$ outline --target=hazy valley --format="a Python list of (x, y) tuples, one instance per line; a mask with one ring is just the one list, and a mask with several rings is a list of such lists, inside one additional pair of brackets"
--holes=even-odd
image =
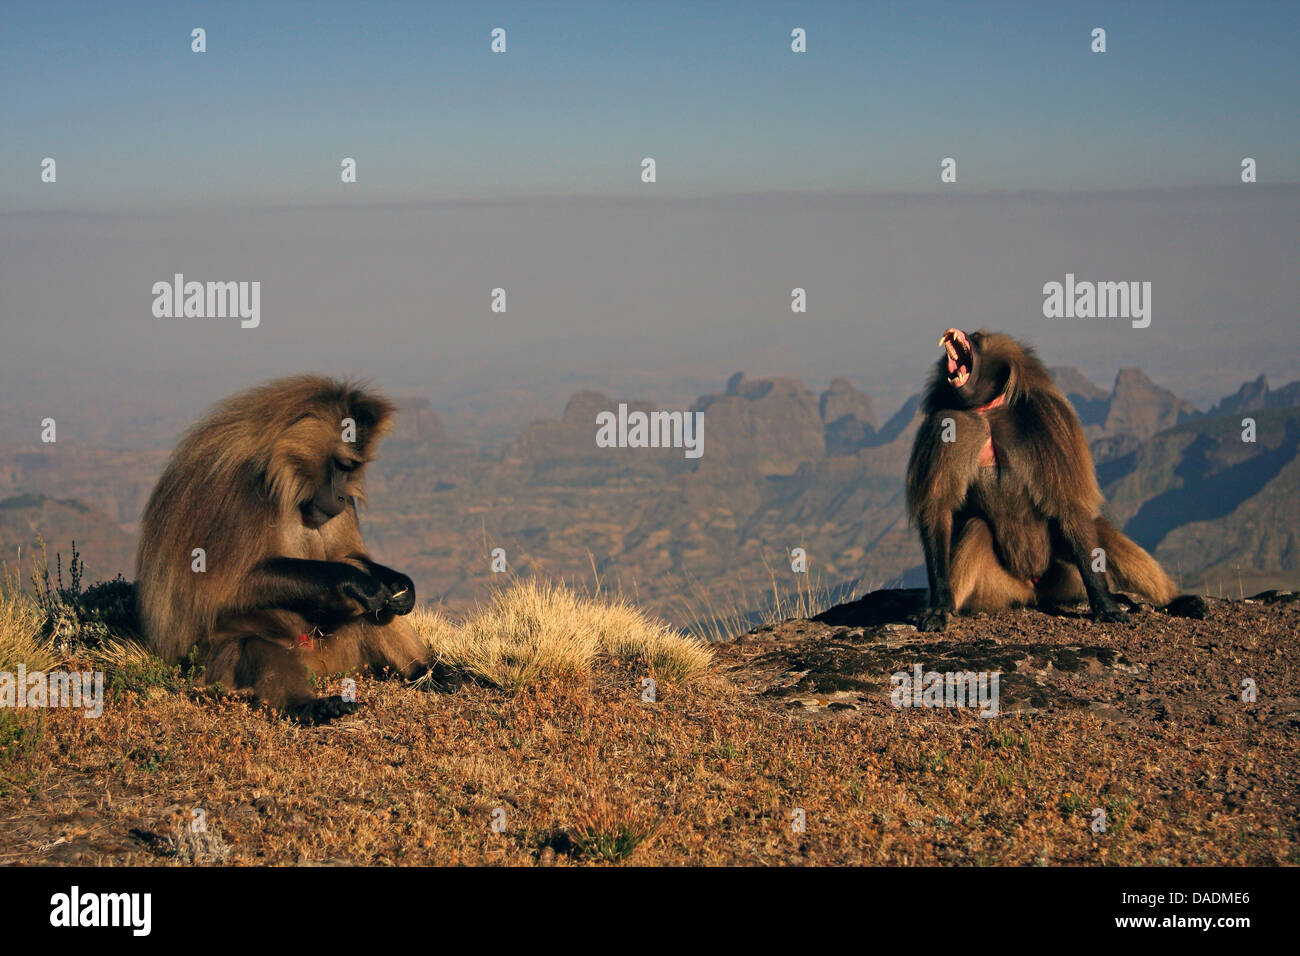
[[(898, 584), (923, 585), (918, 545), (902, 511), (902, 480), (915, 423), (916, 395), (884, 418), (869, 397), (841, 378), (819, 394), (794, 379), (748, 379), (737, 373), (719, 392), (700, 396), (688, 410), (705, 412), (704, 456), (692, 461), (678, 449), (597, 448), (595, 415), (627, 401), (631, 409), (650, 410), (651, 404), (586, 390), (572, 395), (559, 418), (534, 420), (496, 451), (449, 438), (449, 429), (426, 399), (409, 398), (371, 473), (363, 526), (376, 557), (410, 572), (424, 600), (465, 611), (503, 577), (491, 571), (491, 550), (503, 548), (509, 572), (523, 576), (540, 573), (620, 591), (684, 627), (703, 615), (757, 612), (776, 592), (827, 589), (842, 593)], [(1122, 369), (1108, 391), (1069, 367), (1054, 372), (1085, 424), (1112, 515), (1130, 535), (1154, 552), (1186, 587), (1235, 596), (1268, 586), (1300, 584), (1300, 503), (1300, 381), (1275, 390), (1261, 377), (1202, 412), (1135, 369)], [(93, 577), (131, 576), (136, 524), (167, 450), (99, 448), (61, 437), (55, 445), (0, 445), (0, 552), (12, 564), (19, 548), (30, 554), (37, 533), (66, 560), (74, 538)], [(790, 552), (797, 547), (807, 552), (808, 575), (792, 572)], [(1243, 442), (1241, 419), (1255, 418), (1257, 442)]]

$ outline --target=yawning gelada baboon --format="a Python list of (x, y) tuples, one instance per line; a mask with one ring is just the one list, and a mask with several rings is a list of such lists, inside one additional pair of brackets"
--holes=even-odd
[(409, 577), (368, 559), (356, 515), (366, 467), (395, 410), (388, 401), (358, 386), (311, 375), (273, 381), (228, 398), (186, 434), (168, 461), (145, 510), (137, 559), (142, 626), (149, 644), (170, 663), (180, 662), (196, 651), (207, 681), (250, 694), (258, 701), (305, 722), (320, 722), (355, 710), (356, 703), (315, 694), (310, 677), (365, 670), (412, 676), (422, 668), (424, 653), (415, 631), (401, 618), (415, 607), (415, 589)]
[(917, 622), (921, 630), (943, 630), (951, 612), (999, 609), (1022, 604), (1064, 604), (1087, 598), (1095, 620), (1127, 621), (1109, 586), (1164, 606), (1177, 594), (1172, 581), (1149, 554), (1109, 524), (1101, 515), (1102, 499), (1086, 440), (1075, 412), (1032, 349), (1003, 334), (949, 329), (939, 341), (944, 352), (928, 385), (923, 404), (924, 419), (913, 446), (907, 477), (908, 510), (921, 533), (930, 591), (929, 605)]

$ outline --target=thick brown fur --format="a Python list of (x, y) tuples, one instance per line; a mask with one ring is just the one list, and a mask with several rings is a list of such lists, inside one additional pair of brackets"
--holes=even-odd
[[(923, 630), (942, 630), (950, 612), (1000, 609), (1016, 605), (1071, 603), (1087, 597), (1098, 620), (1123, 620), (1125, 616), (1111, 594), (1111, 586), (1164, 606), (1177, 594), (1173, 582), (1148, 553), (1110, 525), (1101, 514), (1102, 499), (1087, 443), (1075, 412), (1032, 349), (1001, 333), (951, 331), (944, 336), (958, 348), (958, 373), (967, 368), (970, 378), (957, 386), (947, 357), (940, 360), (928, 385), (922, 408), (924, 417), (913, 446), (906, 485), (909, 514), (921, 532), (930, 584), (930, 606), (919, 621)], [(1095, 548), (1105, 551), (1105, 573), (1093, 572)]]
[[(149, 643), (168, 663), (179, 663), (196, 651), (207, 681), (244, 692), (280, 711), (322, 720), (350, 710), (336, 698), (316, 698), (309, 676), (366, 670), (411, 676), (420, 670), (425, 655), (419, 639), (394, 602), (376, 609), (347, 597), (335, 579), (360, 580), (371, 592), (375, 606), (390, 599), (409, 579), (369, 561), (360, 532), (355, 501), (364, 499), (365, 465), (390, 423), (395, 408), (386, 400), (356, 385), (308, 375), (273, 381), (228, 398), (188, 432), (174, 450), (144, 512), (137, 561), (142, 628)], [(318, 526), (304, 518), (304, 508), (340, 456), (355, 470), (343, 471), (348, 503)], [(301, 565), (336, 572), (319, 582), (266, 571), (278, 559), (304, 559)], [(193, 570), (195, 548), (205, 550), (206, 570)], [(355, 441), (344, 442), (344, 419), (355, 421)], [(383, 577), (392, 587), (365, 584)]]

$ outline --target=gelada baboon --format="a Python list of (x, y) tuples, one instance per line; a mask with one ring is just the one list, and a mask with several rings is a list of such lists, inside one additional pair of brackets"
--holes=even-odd
[(363, 472), (395, 409), (389, 402), (357, 386), (311, 375), (276, 380), (226, 399), (186, 434), (172, 455), (145, 508), (137, 559), (142, 626), (148, 642), (167, 662), (178, 663), (193, 653), (206, 669), (204, 679), (244, 693), (274, 709), (310, 724), (355, 711), (356, 703), (315, 694), (310, 676), (367, 670), (412, 676), (421, 670), (424, 655), (414, 629), (398, 616), (412, 611), (416, 596), (411, 578), (368, 559), (358, 525), (357, 500), (363, 500)]
[(1075, 412), (1032, 349), (1003, 334), (949, 329), (939, 341), (944, 352), (928, 385), (923, 404), (924, 420), (914, 442), (907, 477), (908, 509), (922, 536), (930, 593), (929, 604), (917, 623), (922, 631), (942, 630), (953, 611), (993, 610), (1023, 604), (1063, 605), (1087, 598), (1095, 620), (1119, 622), (1128, 619), (1110, 591), (1110, 584), (1162, 606), (1173, 600), (1177, 589), (1152, 557), (1101, 517), (1102, 498), (1087, 443)]

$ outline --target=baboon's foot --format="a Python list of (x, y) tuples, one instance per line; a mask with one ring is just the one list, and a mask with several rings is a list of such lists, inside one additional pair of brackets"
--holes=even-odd
[(944, 632), (948, 625), (950, 612), (943, 608), (927, 608), (917, 616), (916, 625), (919, 632)]
[(1106, 607), (1100, 608), (1093, 612), (1092, 619), (1097, 622), (1104, 623), (1129, 623), (1130, 619), (1129, 614), (1116, 605), (1112, 607)]
[(355, 713), (359, 708), (359, 704), (354, 701), (346, 701), (339, 695), (325, 697), (318, 697), (292, 710), (288, 716), (304, 725), (314, 725), (323, 724), (340, 717)]

